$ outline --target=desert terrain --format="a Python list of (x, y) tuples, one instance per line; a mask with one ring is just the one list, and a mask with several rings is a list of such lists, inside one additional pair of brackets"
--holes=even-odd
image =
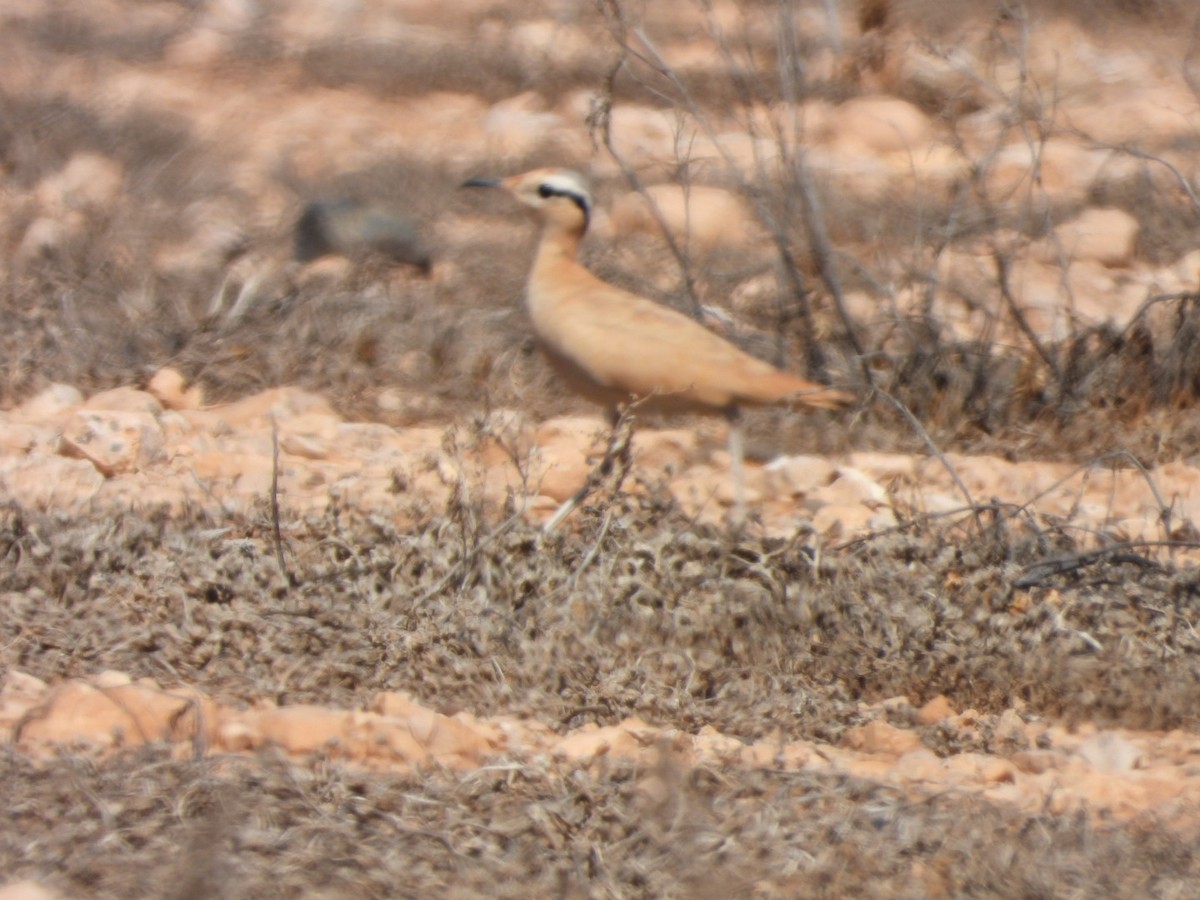
[[(0, 897), (1186, 897), (1200, 895), (1200, 195), (1200, 17), (1184, 0), (681, 2), (614, 0), (199, 0), (5, 1), (0, 14), (0, 759), (8, 800), (0, 835)], [(858, 398), (848, 411), (747, 410), (747, 520), (737, 520), (723, 418), (635, 416), (631, 451), (559, 527), (541, 527), (590, 477), (610, 438), (605, 413), (564, 386), (536, 347), (521, 297), (537, 227), (513, 202), (458, 186), (543, 166), (567, 166), (589, 177), (597, 203), (581, 256), (603, 278), (693, 316), (758, 357)]]

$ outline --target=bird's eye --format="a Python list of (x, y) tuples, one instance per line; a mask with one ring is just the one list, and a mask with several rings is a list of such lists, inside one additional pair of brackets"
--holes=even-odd
[(540, 184), (537, 192), (540, 198), (546, 199), (554, 195), (555, 192), (551, 186), (547, 184)]

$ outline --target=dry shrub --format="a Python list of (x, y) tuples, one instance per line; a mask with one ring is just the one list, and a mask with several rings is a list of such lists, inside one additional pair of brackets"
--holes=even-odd
[(178, 900), (212, 896), (415, 897), (635, 896), (709, 898), (736, 896), (976, 897), (1055, 896), (1065, 884), (1094, 896), (1179, 895), (1200, 875), (1193, 840), (1157, 828), (1088, 824), (1081, 819), (1012, 812), (980, 800), (946, 794), (916, 801), (893, 789), (835, 775), (751, 771), (707, 766), (682, 770), (667, 756), (659, 766), (642, 767), (616, 760), (581, 771), (547, 763), (502, 762), (478, 773), (371, 776), (324, 762), (303, 773), (270, 755), (248, 760), (180, 761), (155, 748), (120, 755), (101, 767), (70, 755), (40, 764), (11, 753), (0, 754), (0, 772), (9, 788), (9, 824), (0, 828), (0, 863), (11, 877), (38, 877), (64, 893), (162, 897)]
[[(515, 520), (490, 525), (465, 485), (448, 506), (411, 531), (344, 514), (283, 524), (291, 583), (282, 577), (270, 549), (269, 522), (123, 515), (102, 524), (57, 521), (7, 509), (0, 523), (1, 666), (54, 679), (112, 668), (170, 683), (181, 680), (221, 698), (357, 706), (379, 690), (407, 690), (439, 711), (529, 715), (561, 729), (637, 716), (687, 733), (711, 725), (734, 736), (838, 739), (843, 729), (867, 720), (863, 704), (906, 693), (914, 703), (944, 691), (956, 707), (995, 712), (1023, 699), (1028, 714), (1166, 729), (1196, 720), (1196, 577), (1153, 563), (1093, 561), (1029, 580), (1027, 564), (1072, 549), (1064, 535), (1024, 530), (998, 518), (969, 542), (924, 526), (814, 556), (800, 544), (719, 533), (687, 522), (661, 497), (585, 510), (582, 532), (549, 539)], [(152, 746), (95, 764), (69, 755), (38, 763), (11, 752), (0, 755), (10, 810), (0, 834), (0, 864), (10, 876), (44, 875), (60, 890), (164, 896), (308, 894), (392, 896), (454, 886), (458, 896), (503, 896), (519, 874), (522, 894), (572, 890), (663, 896), (728, 896), (770, 889), (788, 896), (826, 890), (858, 896), (924, 896), (936, 889), (979, 896), (1049, 893), (1065, 879), (1095, 894), (1134, 894), (1197, 877), (1194, 841), (1167, 831), (1024, 813), (949, 793), (917, 801), (890, 788), (833, 774), (680, 765), (666, 748), (656, 765), (609, 759), (584, 770), (545, 761), (501, 760), (476, 772), (385, 775), (356, 772), (317, 756), (302, 768), (271, 757), (182, 761)], [(922, 737), (940, 752), (993, 749), (985, 727), (977, 741), (930, 725)], [(891, 704), (905, 726), (912, 708)]]
[[(1011, 520), (1003, 509), (970, 541), (955, 537), (978, 526), (918, 525), (815, 558), (801, 543), (734, 535), (696, 526), (660, 495), (639, 508), (627, 495), (585, 521), (582, 534), (548, 538), (511, 518), (497, 525), (466, 483), (447, 508), (408, 533), (344, 512), (284, 525), (292, 589), (278, 573), (266, 522), (231, 522), (238, 539), (195, 537), (218, 524), (199, 515), (180, 523), (128, 514), (104, 526), (80, 522), (52, 529), (44, 519), (9, 511), (0, 538), (7, 557), (21, 561), (0, 583), (13, 600), (3, 622), (4, 664), (50, 678), (107, 668), (193, 683), (227, 697), (251, 699), (264, 693), (289, 702), (361, 703), (378, 690), (407, 689), (441, 709), (534, 714), (546, 721), (571, 722), (580, 709), (606, 723), (634, 714), (692, 732), (706, 724), (749, 739), (771, 732), (835, 740), (859, 716), (858, 704), (903, 694), (917, 700), (945, 692), (957, 707), (999, 712), (1020, 699), (1033, 712), (1139, 727), (1177, 728), (1198, 713), (1191, 683), (1198, 673), (1189, 621), (1196, 601), (1189, 579), (1164, 563), (1111, 563), (1103, 555), (1018, 587), (1031, 565), (1074, 549), (1067, 536)], [(1131, 617), (1149, 631), (1147, 642), (1124, 641)], [(1042, 603), (1048, 585), (1063, 598)]]

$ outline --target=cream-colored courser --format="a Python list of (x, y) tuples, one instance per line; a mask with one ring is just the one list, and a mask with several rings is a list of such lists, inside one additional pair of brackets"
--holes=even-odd
[(526, 300), (535, 333), (554, 366), (576, 390), (612, 408), (633, 398), (643, 400), (640, 410), (724, 413), (734, 424), (731, 440), (739, 516), (742, 512), (741, 441), (736, 422), (739, 406), (793, 402), (820, 408), (841, 408), (854, 401), (851, 394), (796, 377), (748, 354), (685, 315), (598, 279), (577, 260), (577, 250), (588, 226), (593, 203), (586, 180), (577, 172), (561, 169), (540, 169), (503, 179), (470, 179), (463, 187), (499, 187), (536, 213), (543, 229), (527, 284)]

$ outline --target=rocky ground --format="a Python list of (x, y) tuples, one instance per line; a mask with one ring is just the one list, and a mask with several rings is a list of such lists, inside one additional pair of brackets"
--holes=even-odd
[[(943, 5), (932, 2), (653, 4), (535, 0), (445, 3), (99, 2), (72, 8), (9, 0), (0, 23), (0, 725), (9, 813), (0, 829), (0, 897), (519, 896), (1192, 896), (1200, 883), (1200, 649), (1197, 569), (1200, 220), (1195, 13), (1182, 1)], [(585, 480), (609, 437), (602, 415), (558, 384), (532, 344), (519, 300), (533, 226), (503, 200), (456, 190), (465, 177), (509, 174), (538, 165), (571, 165), (592, 177), (599, 203), (585, 258), (604, 277), (699, 316), (757, 354), (861, 397), (845, 414), (773, 410), (748, 414), (750, 521), (733, 523), (726, 425), (697, 419), (639, 420), (629, 468), (550, 534), (540, 527)], [(390, 224), (389, 260), (346, 231), (313, 243), (319, 217), (367, 208)]]

